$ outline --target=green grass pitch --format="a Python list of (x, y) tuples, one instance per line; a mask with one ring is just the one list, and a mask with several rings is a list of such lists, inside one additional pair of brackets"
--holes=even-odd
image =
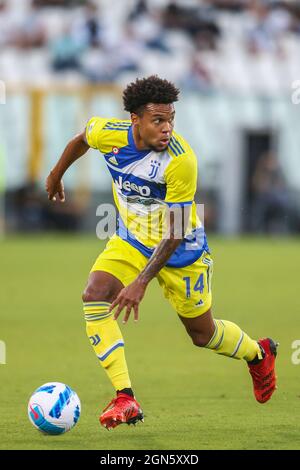
[[(253, 337), (271, 336), (280, 342), (279, 354), (277, 363), (278, 389), (271, 401), (264, 405), (257, 404), (253, 396), (251, 379), (244, 362), (232, 360), (193, 346), (176, 315), (163, 297), (156, 280), (152, 282), (140, 307), (140, 321), (136, 324), (131, 320), (123, 329), (128, 364), (135, 392), (145, 411), (145, 422), (134, 427), (122, 425), (110, 433), (100, 427), (97, 416), (114, 394), (106, 375), (98, 363), (86, 336), (81, 303), (81, 295), (91, 265), (104, 245), (92, 237), (62, 236), (49, 237), (11, 238), (0, 242), (1, 264), (1, 290), (0, 303), (1, 319), (0, 340), (5, 341), (7, 350), (7, 364), (0, 366), (1, 387), (0, 392), (0, 449), (158, 449), (300, 449), (300, 365), (292, 365), (292, 342), (300, 337), (300, 306), (299, 285), (300, 241), (296, 239), (245, 239), (231, 240), (212, 238), (210, 243), (215, 263), (213, 288), (215, 316), (236, 322)], [(32, 392), (39, 386), (48, 381), (62, 381), (76, 390), (82, 402), (82, 414), (77, 426), (70, 432), (60, 436), (44, 436), (33, 428), (27, 417), (27, 402)]]

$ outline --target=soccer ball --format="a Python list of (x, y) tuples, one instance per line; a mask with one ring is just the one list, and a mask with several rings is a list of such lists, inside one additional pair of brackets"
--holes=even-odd
[(81, 407), (80, 401), (78, 395), (68, 386), (62, 383), (56, 382), (50, 382), (52, 383), (47, 383), (38, 388), (32, 395), (28, 404), (28, 415), (31, 422), (37, 429), (43, 433), (53, 435), (63, 434), (74, 427), (80, 417)]

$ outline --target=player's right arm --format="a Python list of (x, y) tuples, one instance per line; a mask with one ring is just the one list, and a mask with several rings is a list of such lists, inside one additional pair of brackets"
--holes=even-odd
[(63, 182), (62, 177), (66, 171), (73, 163), (87, 152), (90, 147), (87, 141), (86, 134), (86, 130), (81, 133), (75, 136), (67, 145), (65, 149), (60, 158), (55, 166), (50, 172), (46, 180), (46, 190), (48, 194), (48, 199), (52, 201), (56, 201), (57, 197), (61, 202), (65, 202), (65, 195)]

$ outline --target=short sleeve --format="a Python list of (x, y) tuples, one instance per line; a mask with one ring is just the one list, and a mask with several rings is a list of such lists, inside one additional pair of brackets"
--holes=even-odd
[(99, 117), (92, 117), (88, 122), (86, 128), (86, 137), (88, 145), (92, 148), (96, 149), (100, 149), (100, 144), (102, 131), (104, 126), (108, 123), (108, 119), (103, 118)]
[(190, 148), (189, 151), (183, 155), (172, 159), (165, 172), (165, 180), (167, 187), (167, 191), (165, 201), (170, 205), (174, 203), (186, 205), (192, 204), (197, 187), (197, 159), (193, 151)]

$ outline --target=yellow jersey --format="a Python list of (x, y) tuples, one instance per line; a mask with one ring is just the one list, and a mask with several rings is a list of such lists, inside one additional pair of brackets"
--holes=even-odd
[(112, 178), (112, 187), (114, 199), (119, 213), (117, 234), (149, 258), (166, 233), (166, 215), (170, 207), (175, 205), (184, 206), (190, 206), (188, 226), (182, 242), (168, 260), (165, 266), (174, 267), (181, 267), (190, 265), (200, 258), (204, 250), (209, 251), (205, 234), (203, 227), (198, 217), (194, 198), (197, 186), (197, 158), (190, 146), (180, 135), (173, 131), (168, 147), (159, 153), (153, 150), (138, 150), (134, 141), (131, 121), (112, 118), (93, 117), (89, 121), (86, 128), (86, 138), (90, 147), (99, 150), (103, 155)]

